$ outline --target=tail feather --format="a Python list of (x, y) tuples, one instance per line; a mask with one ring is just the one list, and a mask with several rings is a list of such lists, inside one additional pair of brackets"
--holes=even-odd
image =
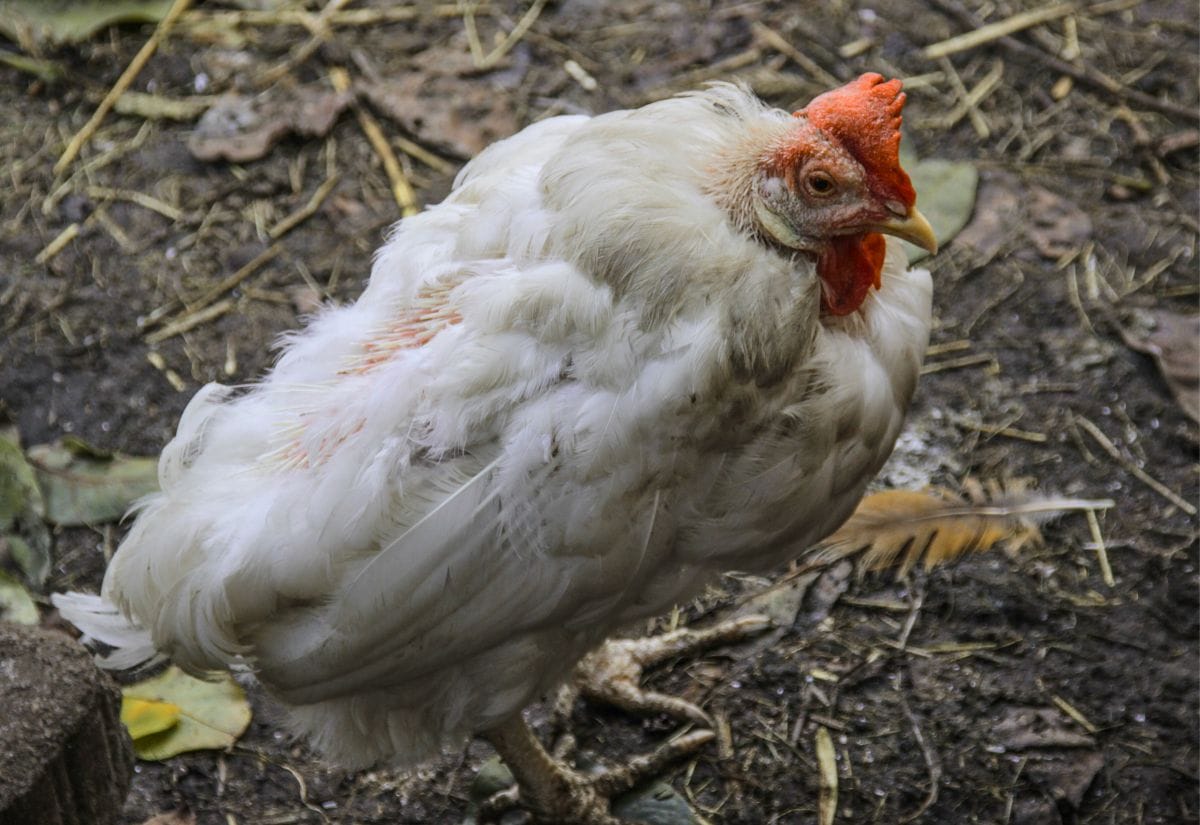
[(129, 619), (115, 606), (96, 595), (77, 592), (51, 594), (51, 600), (62, 616), (84, 634), (86, 642), (97, 642), (112, 649), (109, 653), (97, 655), (97, 662), (106, 669), (123, 670), (158, 662), (163, 658), (154, 645), (150, 632)]

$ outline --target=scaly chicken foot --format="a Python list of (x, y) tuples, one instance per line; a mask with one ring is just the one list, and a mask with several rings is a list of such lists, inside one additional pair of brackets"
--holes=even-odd
[[(772, 626), (769, 617), (754, 615), (727, 621), (701, 631), (686, 628), (646, 638), (610, 640), (581, 660), (568, 683), (560, 690), (555, 705), (555, 744), (552, 754), (546, 751), (520, 716), (482, 735), (493, 745), (516, 779), (516, 786), (493, 795), (480, 808), (484, 822), (518, 806), (528, 809), (536, 823), (570, 823), (574, 825), (623, 825), (609, 810), (609, 801), (662, 772), (670, 763), (686, 757), (714, 738), (711, 717), (695, 704), (678, 697), (644, 689), (640, 683), (644, 670), (672, 658), (694, 654), (718, 645), (741, 641)], [(632, 757), (623, 765), (583, 775), (565, 766), (575, 747), (575, 738), (566, 729), (575, 700), (580, 696), (640, 715), (664, 714), (705, 728), (682, 735), (648, 754)]]
[(661, 773), (667, 765), (693, 753), (715, 737), (711, 730), (694, 731), (662, 745), (652, 753), (632, 758), (624, 765), (587, 774), (576, 772), (551, 756), (543, 747), (520, 715), (480, 735), (492, 744), (515, 778), (515, 787), (496, 793), (480, 806), (480, 821), (495, 821), (504, 813), (518, 806), (524, 807), (538, 825), (630, 825), (610, 814), (609, 801), (644, 781)]
[(612, 705), (635, 714), (646, 716), (662, 713), (684, 722), (691, 722), (706, 728), (714, 726), (711, 717), (697, 705), (682, 698), (642, 688), (641, 681), (644, 670), (671, 658), (694, 654), (715, 646), (742, 641), (769, 628), (772, 620), (762, 615), (752, 615), (722, 622), (712, 627), (699, 630), (685, 628), (645, 638), (610, 640), (581, 660), (570, 679), (560, 690), (556, 699), (554, 712), (556, 735), (553, 755), (564, 760), (575, 748), (574, 736), (566, 730), (575, 700), (581, 696), (591, 701)]

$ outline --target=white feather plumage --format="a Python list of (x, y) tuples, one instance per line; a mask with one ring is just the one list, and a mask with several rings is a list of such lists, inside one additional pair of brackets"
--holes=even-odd
[(60, 596), (65, 615), (97, 639), (130, 647), (120, 664), (151, 654), (136, 626), (147, 628), (157, 649), (194, 671), (247, 663), (292, 713), (294, 724), (334, 758), (356, 766), (391, 757), (410, 765), (510, 716), (560, 680), (577, 659), (620, 626), (670, 608), (724, 569), (769, 569), (830, 532), (848, 515), (892, 447), (917, 377), (928, 334), (931, 280), (924, 271), (907, 271), (898, 242), (890, 245), (881, 289), (854, 316), (818, 322), (818, 279), (806, 258), (782, 255), (742, 232), (704, 191), (713, 157), (788, 118), (732, 86), (719, 86), (633, 111), (546, 120), (488, 149), (462, 171), (447, 201), (399, 224), (377, 257), (367, 289), (354, 306), (327, 309), (287, 345), (271, 375), (241, 395), (210, 385), (194, 397), (160, 463), (162, 491), (145, 503), (104, 579), (103, 601)]

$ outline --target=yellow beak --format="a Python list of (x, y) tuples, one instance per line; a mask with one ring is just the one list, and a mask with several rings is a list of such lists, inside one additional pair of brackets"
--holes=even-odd
[(925, 217), (914, 207), (909, 210), (909, 214), (905, 218), (896, 217), (872, 226), (873, 230), (898, 237), (922, 248), (934, 255), (938, 249), (938, 242), (932, 227)]

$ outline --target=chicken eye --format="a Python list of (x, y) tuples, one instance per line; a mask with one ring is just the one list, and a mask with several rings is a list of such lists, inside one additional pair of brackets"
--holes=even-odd
[(822, 171), (818, 171), (809, 174), (805, 180), (805, 184), (809, 193), (818, 197), (826, 197), (833, 194), (836, 189), (836, 185), (832, 177), (827, 173)]

